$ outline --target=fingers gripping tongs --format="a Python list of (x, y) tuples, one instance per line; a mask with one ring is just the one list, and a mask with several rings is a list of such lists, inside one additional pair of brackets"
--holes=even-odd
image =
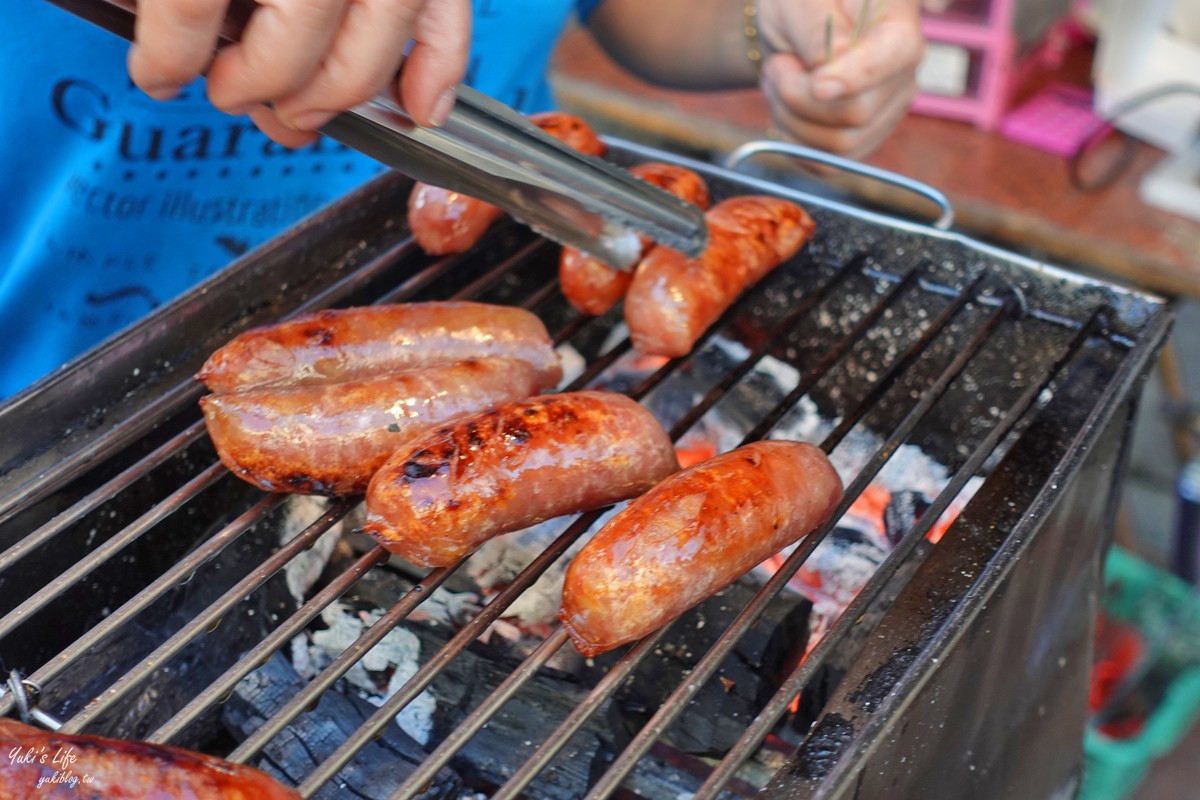
[[(642, 250), (636, 232), (690, 255), (699, 255), (706, 243), (707, 232), (701, 210), (601, 159), (580, 154), (539, 129), (513, 109), (467, 87), (460, 87), (455, 108), (441, 127), (418, 127), (390, 97), (380, 96), (335, 117), (321, 132), (414, 178), (495, 204), (549, 239), (581, 249), (618, 268), (631, 269)], [(48, 0), (62, 8), (132, 41), (137, 0)], [(234, 2), (221, 32), (222, 43), (236, 42), (254, 4)]]

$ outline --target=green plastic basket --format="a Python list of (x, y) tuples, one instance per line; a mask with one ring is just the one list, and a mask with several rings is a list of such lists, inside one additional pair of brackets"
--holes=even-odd
[[(1132, 738), (1114, 739), (1093, 728), (1087, 730), (1084, 743), (1085, 769), (1078, 800), (1120, 800), (1129, 796), (1142, 781), (1154, 761), (1172, 750), (1189, 730), (1200, 711), (1200, 608), (1194, 600), (1193, 590), (1182, 580), (1114, 547), (1110, 552), (1105, 565), (1105, 609), (1111, 618), (1134, 625), (1149, 643), (1165, 635), (1167, 643), (1160, 661), (1170, 676), (1161, 702), (1147, 718), (1143, 729)], [(1164, 633), (1174, 624), (1179, 624), (1168, 636)]]

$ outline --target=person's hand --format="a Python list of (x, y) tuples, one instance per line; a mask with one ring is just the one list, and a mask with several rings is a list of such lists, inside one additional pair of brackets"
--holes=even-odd
[(128, 58), (129, 75), (139, 87), (155, 99), (170, 99), (185, 85), (207, 70), (207, 96), (216, 107), (231, 114), (247, 113), (268, 136), (288, 146), (301, 146), (316, 137), (313, 131), (340, 112), (365, 101), (387, 88), (401, 70), (397, 99), (418, 124), (440, 124), (454, 103), (454, 88), (464, 75), (470, 37), (470, 0), (260, 0), (243, 31), (240, 42), (215, 53), (219, 29), (231, 0), (139, 0), (135, 39)]
[(915, 71), (925, 51), (917, 0), (758, 0), (758, 19), (764, 51), (762, 88), (770, 103), (774, 124), (784, 136), (811, 146), (847, 156), (861, 157), (879, 145), (906, 113), (916, 91)]

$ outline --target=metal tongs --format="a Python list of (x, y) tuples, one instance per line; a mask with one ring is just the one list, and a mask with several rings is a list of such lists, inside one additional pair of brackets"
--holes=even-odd
[[(392, 98), (382, 95), (339, 115), (321, 129), (322, 133), (415, 179), (490, 202), (554, 241), (580, 249), (619, 269), (632, 269), (640, 254), (639, 232), (659, 243), (693, 256), (704, 250), (708, 235), (701, 210), (601, 159), (581, 154), (550, 136), (509, 107), (463, 85), (452, 113), (440, 128), (417, 126)], [(138, 0), (47, 0), (52, 3), (132, 42)], [(255, 3), (233, 2), (220, 34), (222, 44), (236, 42)]]

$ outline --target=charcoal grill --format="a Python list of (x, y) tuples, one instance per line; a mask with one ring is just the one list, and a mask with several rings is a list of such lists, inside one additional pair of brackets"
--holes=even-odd
[[(723, 661), (769, 610), (834, 523), (806, 538), (783, 562), (636, 730), (587, 768), (587, 797), (652, 795), (637, 778), (649, 761), (669, 762), (697, 796), (878, 797), (1067, 797), (1080, 765), (1093, 615), (1138, 386), (1169, 330), (1172, 315), (1160, 299), (1092, 280), (948, 232), (830, 201), (728, 170), (610, 138), (611, 158), (624, 165), (652, 159), (679, 162), (706, 175), (716, 198), (761, 191), (796, 199), (816, 217), (819, 232), (802, 253), (747, 292), (708, 332), (689, 356), (647, 369), (626, 391), (646, 403), (685, 384), (687, 402), (662, 420), (677, 440), (713, 414), (740, 421), (743, 442), (779, 434), (803, 402), (829, 423), (819, 444), (834, 454), (857, 431), (877, 441), (847, 484), (845, 511), (902, 445), (915, 445), (947, 468), (945, 484), (818, 644), (775, 684), (725, 753), (682, 757), (665, 743), (672, 725), (721, 674)], [(298, 605), (281, 588), (280, 572), (355, 509), (356, 500), (336, 501), (312, 512), (282, 545), (277, 531), (292, 499), (264, 495), (228, 474), (215, 458), (198, 413), (194, 373), (210, 352), (245, 328), (316, 308), (452, 297), (521, 305), (542, 316), (559, 346), (581, 356), (569, 388), (593, 387), (633, 357), (617, 310), (599, 318), (583, 318), (567, 305), (556, 285), (557, 248), (512, 223), (499, 224), (469, 255), (433, 259), (417, 250), (402, 220), (409, 179), (386, 174), (238, 261), (197, 288), (0, 407), (0, 658), (9, 680), (0, 711), (83, 732), (176, 743), (257, 765), (266, 745), (317, 703), (370, 648), (456, 575), (456, 567), (423, 573), (357, 641), (240, 740), (212, 731), (233, 688), (336, 600), (389, 562), (382, 548), (368, 548)], [(339, 771), (388, 728), (396, 714), (459, 657), (599, 516), (561, 520), (561, 532), (540, 556), (431, 655), (400, 690), (360, 721), (299, 783), (303, 796), (341, 796)], [(559, 765), (577, 757), (576, 737), (668, 633), (661, 632), (620, 652), (561, 716), (537, 721), (540, 739), (512, 743), (515, 764), (467, 785), (496, 797), (539, 796)], [(374, 787), (379, 797), (411, 797), (430, 788), (467, 741), (488, 727), (568, 642), (556, 629), (506, 677), (396, 783)], [(968, 485), (974, 494), (938, 544), (926, 535)], [(789, 377), (764, 392), (764, 376), (781, 365)]]

